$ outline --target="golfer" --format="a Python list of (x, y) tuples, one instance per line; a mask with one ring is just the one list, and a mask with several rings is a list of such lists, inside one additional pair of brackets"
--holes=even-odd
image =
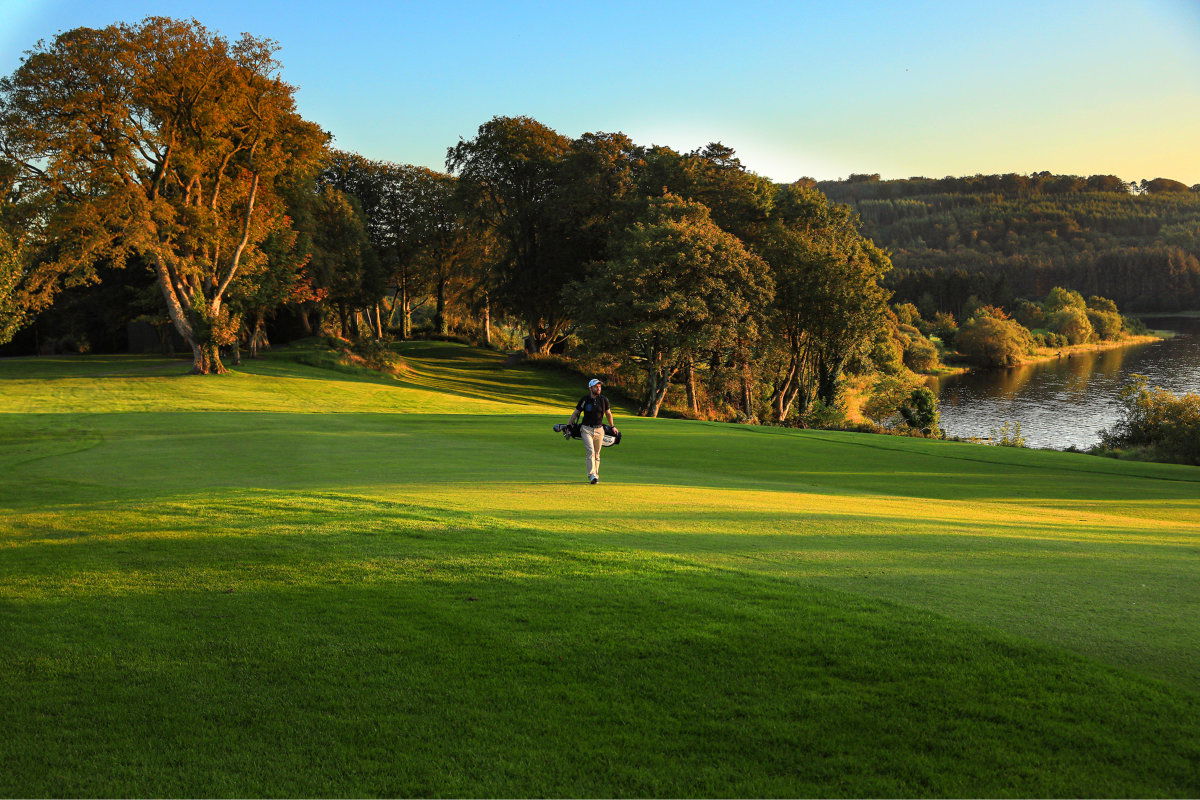
[(603, 420), (606, 416), (609, 427), (614, 426), (609, 400), (602, 395), (602, 382), (597, 379), (591, 379), (588, 383), (589, 393), (582, 398), (576, 406), (569, 423), (573, 425), (582, 413), (581, 435), (584, 443), (587, 466), (587, 478), (590, 484), (597, 484), (599, 480), (598, 474), (604, 434)]

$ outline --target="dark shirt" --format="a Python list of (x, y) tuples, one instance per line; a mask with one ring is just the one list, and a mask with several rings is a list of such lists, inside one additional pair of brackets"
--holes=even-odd
[(576, 410), (582, 412), (582, 425), (594, 427), (601, 425), (605, 412), (609, 411), (610, 407), (608, 399), (602, 395), (594, 397), (590, 393), (581, 399), (577, 405)]

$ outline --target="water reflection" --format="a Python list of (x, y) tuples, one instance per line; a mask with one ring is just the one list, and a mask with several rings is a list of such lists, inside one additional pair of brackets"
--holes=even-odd
[(1200, 392), (1200, 319), (1180, 318), (1159, 318), (1152, 321), (1151, 327), (1176, 331), (1177, 337), (1160, 342), (1082, 354), (1049, 362), (1006, 369), (982, 371), (930, 380), (941, 399), (943, 427), (953, 436), (988, 437), (1005, 422), (1019, 422), (1028, 445), (1038, 447), (1090, 446), (1098, 441), (1099, 431), (1114, 424), (1119, 414), (1118, 391), (1133, 373), (1149, 375), (1151, 383), (1178, 392)]

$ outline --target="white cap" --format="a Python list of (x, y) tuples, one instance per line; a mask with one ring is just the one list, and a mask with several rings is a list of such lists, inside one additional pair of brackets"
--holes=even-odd
[(589, 380), (588, 385), (587, 383), (589, 389), (594, 386), (603, 384), (599, 379), (592, 378), (594, 379)]

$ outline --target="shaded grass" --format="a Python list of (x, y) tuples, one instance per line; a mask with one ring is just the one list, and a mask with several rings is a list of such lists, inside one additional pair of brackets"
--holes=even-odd
[(326, 371), (276, 355), (222, 380), (163, 375), (184, 364), (152, 359), (0, 360), (0, 707), (12, 736), (0, 744), (0, 795), (874, 796), (1181, 796), (1200, 791), (1200, 651), (1197, 578), (1200, 469), (952, 443), (620, 418), (626, 442), (606, 453), (601, 487), (582, 486), (582, 449), (548, 432), (578, 398), (576, 389), (539, 370), (502, 366), (498, 355), (442, 343), (413, 343), (402, 353), (411, 370), (400, 381)]

